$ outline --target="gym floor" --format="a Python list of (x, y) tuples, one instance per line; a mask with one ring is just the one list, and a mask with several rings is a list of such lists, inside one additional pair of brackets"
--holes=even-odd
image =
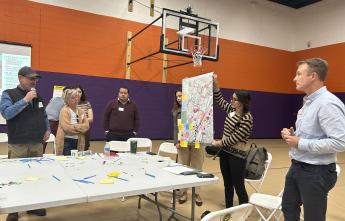
[[(48, 221), (52, 220), (57, 221), (108, 221), (112, 220), (127, 221), (147, 221), (158, 220), (158, 213), (154, 204), (142, 201), (142, 209), (137, 209), (138, 197), (127, 197), (124, 202), (119, 199), (108, 200), (82, 204), (71, 205), (59, 207), (48, 208), (46, 217), (37, 217), (24, 213), (20, 213), (20, 220), (25, 221)], [(249, 142), (254, 142), (261, 146), (265, 146), (272, 155), (273, 159), (262, 188), (263, 193), (275, 195), (283, 188), (285, 176), (290, 163), (287, 146), (279, 139), (254, 139)], [(221, 178), (217, 184), (202, 187), (201, 194), (204, 204), (200, 207), (196, 207), (196, 220), (200, 220), (200, 215), (206, 210), (216, 211), (225, 208), (224, 199), (222, 178), (219, 167), (218, 159), (206, 158), (204, 165), (204, 171), (212, 173)], [(329, 196), (327, 216), (327, 221), (338, 221), (345, 220), (345, 216), (342, 210), (345, 208), (344, 195), (345, 197), (345, 177), (344, 172), (340, 172), (336, 186), (330, 192)], [(184, 204), (177, 204), (177, 209), (186, 215), (189, 215), (190, 209), (190, 190), (189, 193), (189, 200)], [(93, 152), (103, 152), (104, 141), (92, 141), (91, 148)], [(166, 204), (170, 204), (171, 193), (167, 192), (159, 193), (159, 199)], [(345, 152), (338, 155), (338, 163), (342, 170), (345, 171)], [(0, 154), (7, 154), (7, 145), (0, 143)], [(164, 141), (156, 140), (153, 143), (153, 151), (157, 152), (159, 144)], [(248, 220), (252, 221), (257, 220), (259, 216), (255, 210)], [(162, 210), (163, 214), (163, 220), (167, 220), (170, 214), (167, 210)], [(0, 221), (5, 221), (7, 214), (0, 214)], [(249, 186), (246, 187), (249, 195), (255, 191)], [(52, 153), (52, 145), (49, 144), (46, 152)], [(234, 205), (238, 204), (236, 197)], [(60, 190), (51, 190), (55, 192)], [(178, 220), (186, 220), (181, 218)]]

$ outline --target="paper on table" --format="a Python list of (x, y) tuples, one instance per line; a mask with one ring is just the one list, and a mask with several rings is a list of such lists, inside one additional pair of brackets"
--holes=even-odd
[(40, 179), (40, 177), (34, 176), (27, 176), (26, 178), (25, 176), (25, 181), (36, 181)]
[(194, 169), (181, 165), (177, 166), (173, 166), (165, 167), (163, 169), (174, 174), (180, 174), (184, 172), (193, 171), (194, 171)]
[(101, 179), (100, 182), (100, 184), (113, 184), (114, 182), (114, 180), (112, 179)]
[(59, 161), (67, 161), (68, 160), (67, 156), (58, 156), (55, 158)]

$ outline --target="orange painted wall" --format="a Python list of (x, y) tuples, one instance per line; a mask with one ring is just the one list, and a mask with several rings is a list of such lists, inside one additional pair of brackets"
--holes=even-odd
[(326, 84), (329, 90), (333, 92), (345, 92), (345, 75), (344, 77), (345, 69), (345, 64), (344, 60), (345, 56), (345, 42), (337, 44), (316, 48), (300, 51), (295, 53), (296, 60), (301, 60), (312, 57), (320, 57), (327, 60), (329, 64), (329, 70), (328, 75), (326, 79)]
[[(135, 33), (146, 25), (144, 24), (121, 19), (97, 15), (59, 7), (36, 3), (24, 0), (0, 0), (0, 40), (30, 44), (33, 46), (32, 55), (32, 64), (33, 68), (43, 71), (60, 72), (64, 73), (117, 78), (124, 78), (125, 72), (126, 36), (128, 31)], [(331, 64), (331, 71), (328, 83), (331, 89), (345, 91), (344, 80), (338, 80), (344, 68), (341, 64), (339, 54), (344, 53), (344, 44), (336, 45), (294, 53), (286, 51), (228, 40), (220, 39), (220, 58), (218, 62), (204, 61), (202, 68), (194, 68), (190, 65), (169, 69), (167, 79), (169, 83), (180, 83), (183, 78), (214, 71), (218, 74), (221, 86), (227, 88), (241, 88), (251, 90), (284, 93), (296, 93), (292, 79), (294, 75), (296, 61), (303, 57), (312, 57), (319, 55), (329, 60)], [(162, 76), (162, 53), (132, 65), (132, 79), (146, 81), (161, 82)], [(132, 46), (132, 60), (158, 50), (159, 46), (160, 27), (152, 26), (134, 40)], [(183, 58), (169, 55), (169, 60), (186, 60)]]

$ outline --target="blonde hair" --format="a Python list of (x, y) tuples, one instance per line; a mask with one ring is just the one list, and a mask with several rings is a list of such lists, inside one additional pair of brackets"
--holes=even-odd
[(75, 89), (68, 89), (64, 91), (63, 95), (63, 99), (65, 104), (68, 105), (68, 101), (74, 96), (76, 96), (74, 95), (78, 96), (78, 91)]

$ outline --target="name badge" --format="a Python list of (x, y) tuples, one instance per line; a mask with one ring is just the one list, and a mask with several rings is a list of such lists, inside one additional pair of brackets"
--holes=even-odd
[(38, 106), (39, 108), (43, 108), (44, 107), (42, 102), (39, 102)]
[(119, 107), (118, 110), (120, 111), (124, 111), (124, 108), (123, 107)]

